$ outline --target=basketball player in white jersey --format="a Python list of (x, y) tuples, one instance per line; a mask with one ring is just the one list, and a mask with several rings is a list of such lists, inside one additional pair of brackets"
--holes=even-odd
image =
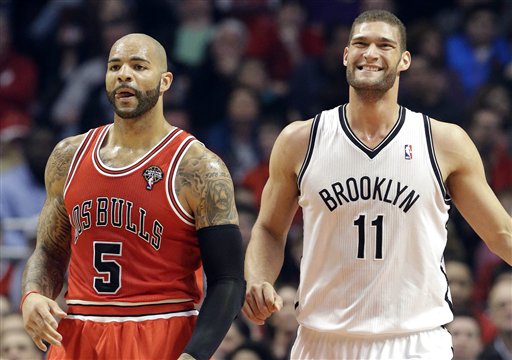
[(512, 265), (512, 221), (486, 182), (481, 159), (469, 136), (458, 126), (438, 121), (400, 106), (397, 102), (400, 73), (410, 68), (411, 56), (406, 49), (405, 26), (390, 12), (375, 10), (363, 13), (353, 22), (349, 43), (342, 54), (350, 87), (349, 103), (320, 113), (313, 119), (292, 123), (284, 129), (276, 141), (270, 160), (270, 177), (264, 189), (260, 212), (246, 253), (245, 274), (248, 285), (243, 313), (254, 322), (260, 325), (274, 312), (281, 308), (282, 302), (273, 287), (282, 265), (286, 236), (298, 205), (302, 208), (304, 220), (304, 238), (301, 277), (296, 306), (299, 329), (291, 354), (291, 359), (451, 359), (453, 354), (451, 336), (443, 326), (452, 320), (451, 302), (443, 261), (443, 253), (447, 239), (448, 210), (452, 201), (489, 248), (508, 263)]

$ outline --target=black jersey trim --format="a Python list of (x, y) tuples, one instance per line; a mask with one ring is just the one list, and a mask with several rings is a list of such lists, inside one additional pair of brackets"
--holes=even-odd
[(441, 172), (435, 155), (435, 150), (434, 148), (432, 134), (430, 118), (423, 114), (425, 131), (430, 161), (439, 186), (441, 190), (445, 203), (449, 206), (451, 199), (443, 181)]
[(453, 304), (450, 300), (449, 295), (449, 283), (447, 274), (442, 265), (441, 264), (440, 269), (444, 276), (446, 280), (446, 289), (445, 296), (444, 298), (448, 305), (453, 315), (454, 310), (453, 309)]
[(351, 142), (355, 145), (361, 150), (371, 159), (375, 158), (381, 150), (385, 148), (397, 135), (401, 129), (405, 121), (405, 108), (401, 106), (399, 108), (399, 115), (397, 120), (395, 124), (391, 130), (383, 140), (374, 148), (370, 148), (359, 139), (353, 132), (350, 128), (347, 118), (346, 112), (347, 104), (339, 107), (339, 114), (341, 126), (343, 130)]
[(302, 165), (298, 174), (297, 181), (297, 185), (300, 192), (302, 180), (305, 172), (306, 171), (312, 156), (313, 151), (316, 137), (319, 123), (321, 117), (321, 113), (316, 115), (313, 121), (309, 139), (308, 147), (305, 159)]

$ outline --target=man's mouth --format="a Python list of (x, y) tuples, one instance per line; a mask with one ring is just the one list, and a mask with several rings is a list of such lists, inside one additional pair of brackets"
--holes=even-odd
[(134, 96), (135, 96), (135, 91), (131, 89), (122, 88), (118, 90), (117, 90), (115, 94), (116, 98), (128, 98)]
[(377, 66), (371, 65), (360, 65), (362, 66), (357, 66), (357, 69), (361, 71), (377, 72), (381, 70), (381, 68)]

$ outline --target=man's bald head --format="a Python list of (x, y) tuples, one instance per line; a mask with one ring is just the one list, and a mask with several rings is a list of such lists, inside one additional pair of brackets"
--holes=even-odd
[(162, 73), (167, 71), (167, 59), (166, 52), (164, 48), (157, 40), (152, 37), (145, 34), (139, 33), (132, 33), (124, 36), (117, 40), (114, 44), (111, 49), (110, 54), (112, 54), (116, 48), (128, 46), (134, 46), (140, 48), (146, 48), (147, 52), (148, 60), (154, 64)]

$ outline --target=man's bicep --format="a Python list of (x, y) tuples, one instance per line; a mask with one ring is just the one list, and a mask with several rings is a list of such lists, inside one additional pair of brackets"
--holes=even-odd
[(298, 189), (296, 179), (295, 169), (297, 160), (292, 159), (294, 155), (301, 151), (294, 149), (290, 151), (289, 138), (281, 136), (276, 142), (273, 149), (270, 161), (270, 175), (264, 188), (262, 195), (260, 210), (257, 221), (257, 225), (263, 227), (275, 236), (280, 237), (286, 236), (288, 230), (298, 208)]
[(50, 249), (58, 255), (68, 257), (70, 244), (69, 246), (71, 226), (64, 202), (64, 188), (71, 161), (78, 145), (81, 140), (81, 136), (65, 139), (58, 144), (53, 151), (48, 160), (45, 171), (46, 199), (41, 212), (38, 224), (37, 235), (37, 245)]
[(234, 188), (231, 176), (226, 166), (223, 162), (216, 154), (201, 146), (197, 146), (189, 150), (178, 169), (179, 179), (177, 179), (177, 194), (185, 193), (187, 202), (194, 214), (197, 229), (215, 225), (230, 224), (234, 224), (238, 225), (238, 216), (235, 203)]
[(297, 196), (297, 189), (294, 184), (274, 177), (268, 180), (263, 192), (262, 197), (260, 210), (256, 224), (265, 228), (266, 230), (279, 237), (285, 237), (290, 227), (292, 221), (298, 209)]
[(448, 177), (447, 185), (451, 196), (457, 208), (466, 220), (484, 241), (492, 240), (500, 230), (510, 222), (510, 218), (487, 182), (481, 158), (474, 144), (467, 138), (462, 143), (465, 155), (458, 158), (456, 167), (452, 174)]

